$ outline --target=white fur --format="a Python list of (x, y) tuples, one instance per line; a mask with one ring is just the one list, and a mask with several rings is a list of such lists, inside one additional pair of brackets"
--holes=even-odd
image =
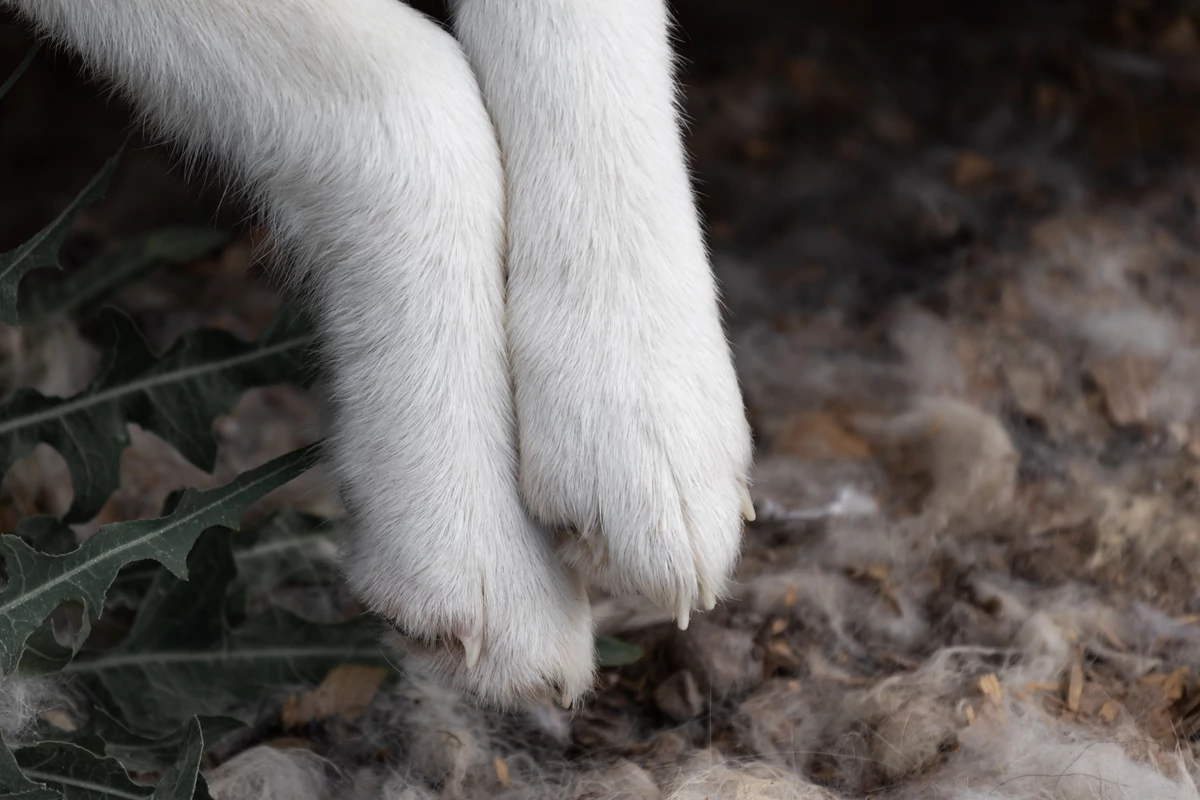
[[(321, 315), (337, 410), (332, 452), (357, 529), (345, 559), (348, 578), (369, 605), (426, 645), (413, 643), (413, 657), (493, 700), (506, 701), (556, 683), (572, 698), (591, 687), (592, 653), (590, 620), (584, 592), (555, 558), (545, 535), (522, 509), (517, 489), (514, 422), (504, 332), (502, 173), (494, 136), (469, 66), (453, 38), (403, 4), (384, 0), (219, 0), (20, 0), (17, 5), (125, 88), (150, 121), (194, 151), (210, 154), (257, 190), (280, 241), (291, 250)], [(460, 658), (432, 642), (474, 634), (484, 637), (481, 663), (468, 673)]]
[[(193, 154), (211, 157), (254, 192), (319, 314), (336, 406), (331, 452), (356, 529), (345, 554), (345, 573), (364, 601), (403, 630), (410, 661), (490, 700), (505, 703), (555, 688), (568, 701), (589, 689), (592, 675), (591, 621), (581, 580), (554, 554), (550, 537), (525, 511), (518, 486), (518, 419), (521, 485), (532, 510), (547, 523), (572, 525), (580, 536), (566, 548), (567, 563), (617, 590), (641, 592), (686, 618), (693, 605), (721, 592), (737, 555), (741, 528), (739, 497), (750, 459), (749, 435), (688, 180), (675, 112), (665, 9), (661, 0), (465, 0), (456, 6), (458, 29), (486, 91), (486, 107), (470, 65), (452, 36), (395, 0), (0, 0), (23, 12), (124, 90), (150, 123)], [(467, 669), (459, 639), (483, 638), (479, 665)], [(505, 177), (508, 184), (509, 294), (505, 329)]]
[(612, 590), (643, 594), (685, 620), (692, 607), (722, 593), (740, 548), (742, 493), (751, 457), (749, 428), (718, 311), (716, 291), (688, 178), (677, 117), (665, 4), (662, 0), (456, 0), (455, 26), (478, 75), (499, 134), (508, 186), (509, 329), (520, 436), (521, 489), (533, 512), (547, 524), (572, 528), (576, 536), (566, 550), (569, 562)]

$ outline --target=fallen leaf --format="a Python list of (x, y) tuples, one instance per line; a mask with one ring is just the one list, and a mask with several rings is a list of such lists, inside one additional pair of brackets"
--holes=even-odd
[(1114, 357), (1096, 360), (1088, 365), (1088, 372), (1099, 388), (1103, 396), (1106, 413), (1111, 421), (1118, 426), (1128, 426), (1145, 424), (1149, 416), (1149, 392), (1156, 383), (1160, 370), (1157, 365), (1132, 353), (1126, 353)]
[(953, 180), (955, 185), (961, 189), (977, 188), (991, 180), (997, 172), (995, 165), (987, 158), (972, 151), (964, 151), (956, 158), (953, 169)]
[(347, 664), (333, 668), (318, 687), (303, 694), (290, 696), (284, 703), (281, 713), (281, 721), (285, 729), (294, 729), (310, 723), (337, 716), (342, 722), (348, 723), (358, 718), (367, 708), (387, 673), (386, 668)]
[(1158, 40), (1158, 46), (1163, 51), (1175, 55), (1184, 55), (1197, 53), (1199, 43), (1194, 23), (1188, 16), (1181, 16), (1163, 31)]
[(1158, 689), (1165, 703), (1169, 704), (1178, 701), (1183, 695), (1190, 673), (1190, 667), (1183, 666), (1170, 673), (1153, 673), (1145, 676), (1138, 682), (1143, 686)]
[(890, 582), (887, 566), (876, 564), (861, 568), (850, 568), (849, 573), (850, 577), (856, 580), (873, 583), (877, 585), (880, 594), (894, 613), (903, 616), (903, 610), (897, 590)]
[(867, 459), (870, 455), (870, 449), (866, 440), (852, 431), (834, 414), (824, 410), (800, 412), (792, 415), (785, 421), (776, 446), (782, 452), (809, 460), (829, 459), (858, 461)]

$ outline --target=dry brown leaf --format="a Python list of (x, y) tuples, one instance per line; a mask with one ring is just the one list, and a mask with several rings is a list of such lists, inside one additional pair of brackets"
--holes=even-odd
[(1129, 646), (1121, 639), (1116, 630), (1112, 628), (1111, 620), (1103, 618), (1094, 622), (1094, 627), (1108, 646), (1117, 651), (1123, 653), (1131, 652)]
[(806, 663), (813, 678), (821, 680), (828, 680), (851, 687), (862, 688), (874, 684), (871, 679), (853, 675), (847, 671), (834, 665), (816, 648), (810, 648), (807, 653)]
[(783, 426), (776, 445), (781, 452), (810, 460), (826, 459), (860, 461), (870, 457), (870, 449), (866, 440), (852, 431), (833, 413), (822, 410), (801, 412), (789, 416)]
[(767, 653), (764, 662), (764, 668), (768, 673), (780, 669), (787, 671), (794, 671), (800, 667), (800, 659), (792, 650), (787, 643), (781, 640), (773, 640), (766, 646)]
[(1164, 697), (1168, 702), (1172, 703), (1176, 702), (1182, 698), (1190, 677), (1190, 667), (1183, 666), (1170, 673), (1163, 685), (1163, 691)]
[(1182, 697), (1190, 675), (1190, 667), (1183, 666), (1170, 673), (1154, 673), (1147, 675), (1140, 679), (1139, 684), (1146, 687), (1157, 689), (1160, 693), (1163, 701), (1167, 704), (1174, 703)]
[(820, 84), (823, 70), (820, 64), (812, 59), (804, 58), (796, 58), (788, 65), (788, 79), (799, 95), (805, 99), (811, 99), (817, 94)]
[(778, 640), (773, 640), (768, 646), (768, 650), (774, 654), (789, 659), (797, 658), (790, 648), (785, 642)]
[(1186, 16), (1181, 16), (1163, 31), (1158, 40), (1158, 46), (1163, 51), (1175, 55), (1184, 55), (1195, 54), (1200, 47), (1195, 26), (1191, 19)]
[(295, 749), (310, 750), (314, 750), (315, 744), (310, 740), (304, 738), (288, 736), (282, 736), (266, 740), (262, 744), (273, 749), (282, 750)]
[(953, 169), (953, 180), (955, 185), (961, 189), (975, 188), (988, 182), (995, 176), (997, 170), (994, 164), (987, 158), (973, 151), (964, 151), (956, 158)]
[(1160, 370), (1158, 365), (1132, 353), (1126, 353), (1114, 357), (1094, 360), (1088, 367), (1088, 372), (1102, 392), (1107, 415), (1114, 424), (1121, 426), (1141, 425), (1147, 422), (1149, 414), (1149, 393), (1157, 380)]
[(1057, 113), (1063, 104), (1063, 93), (1055, 86), (1045, 83), (1040, 83), (1035, 89), (1035, 104), (1039, 117), (1046, 119)]
[(771, 146), (766, 142), (760, 139), (752, 138), (745, 142), (744, 147), (746, 155), (753, 160), (761, 160), (767, 158), (771, 153)]
[(893, 612), (898, 615), (903, 615), (903, 610), (897, 590), (890, 582), (888, 568), (884, 565), (875, 564), (862, 568), (850, 568), (848, 572), (851, 578), (876, 584), (880, 594)]
[(873, 134), (881, 140), (894, 145), (908, 145), (913, 143), (919, 132), (917, 125), (912, 118), (897, 110), (889, 109), (876, 109), (870, 116), (868, 121)]
[(351, 722), (366, 710), (387, 673), (385, 668), (356, 665), (341, 665), (332, 670), (317, 688), (303, 694), (290, 696), (284, 703), (281, 713), (281, 721), (284, 728), (289, 730), (317, 721), (337, 716), (342, 722)]

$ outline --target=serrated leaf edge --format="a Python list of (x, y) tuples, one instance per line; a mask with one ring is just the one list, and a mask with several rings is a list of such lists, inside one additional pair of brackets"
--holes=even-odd
[(155, 375), (116, 387), (76, 400), (71, 400), (36, 413), (16, 418), (0, 424), (0, 436), (16, 430), (60, 417), (137, 392), (144, 391), (159, 385), (186, 380), (209, 373), (219, 371), (270, 356), (297, 347), (301, 347), (316, 340), (312, 334), (285, 340), (272, 345), (218, 361)]
[[(147, 541), (167, 534), (212, 509), (246, 493), (292, 467), (289, 463), (284, 462), (274, 469), (264, 473), (255, 480), (246, 484), (231, 494), (222, 496), (213, 502), (199, 507), (163, 528), (157, 528), (146, 534), (98, 554), (96, 559), (89, 560), (28, 592), (22, 594), (13, 600), (0, 606), (0, 614), (4, 613), (18, 605), (24, 599), (37, 596), (89, 569), (100, 559), (107, 560)], [(16, 547), (29, 547), (23, 542), (13, 542)], [(186, 566), (183, 575), (171, 571), (182, 579), (186, 579)], [(109, 526), (103, 526), (98, 535)], [(69, 556), (47, 557), (54, 558), (65, 558)]]

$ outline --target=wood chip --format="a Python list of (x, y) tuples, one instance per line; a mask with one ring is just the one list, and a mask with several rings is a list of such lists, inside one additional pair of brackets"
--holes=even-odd
[(1026, 693), (1046, 692), (1057, 692), (1061, 690), (1061, 682), (1054, 682), (1045, 681), (1041, 682), (1027, 682), (1023, 688)]
[(1072, 713), (1078, 713), (1083, 689), (1082, 651), (1077, 648), (1073, 654), (1069, 669), (1069, 674), (1066, 695), (1066, 709)]
[(510, 785), (510, 774), (509, 769), (505, 761), (498, 756), (493, 757), (493, 765), (498, 782), (507, 789)]
[(994, 673), (988, 673), (979, 679), (978, 683), (978, 687), (983, 695), (997, 707), (1001, 707), (1003, 702), (1003, 692), (997, 677)]

